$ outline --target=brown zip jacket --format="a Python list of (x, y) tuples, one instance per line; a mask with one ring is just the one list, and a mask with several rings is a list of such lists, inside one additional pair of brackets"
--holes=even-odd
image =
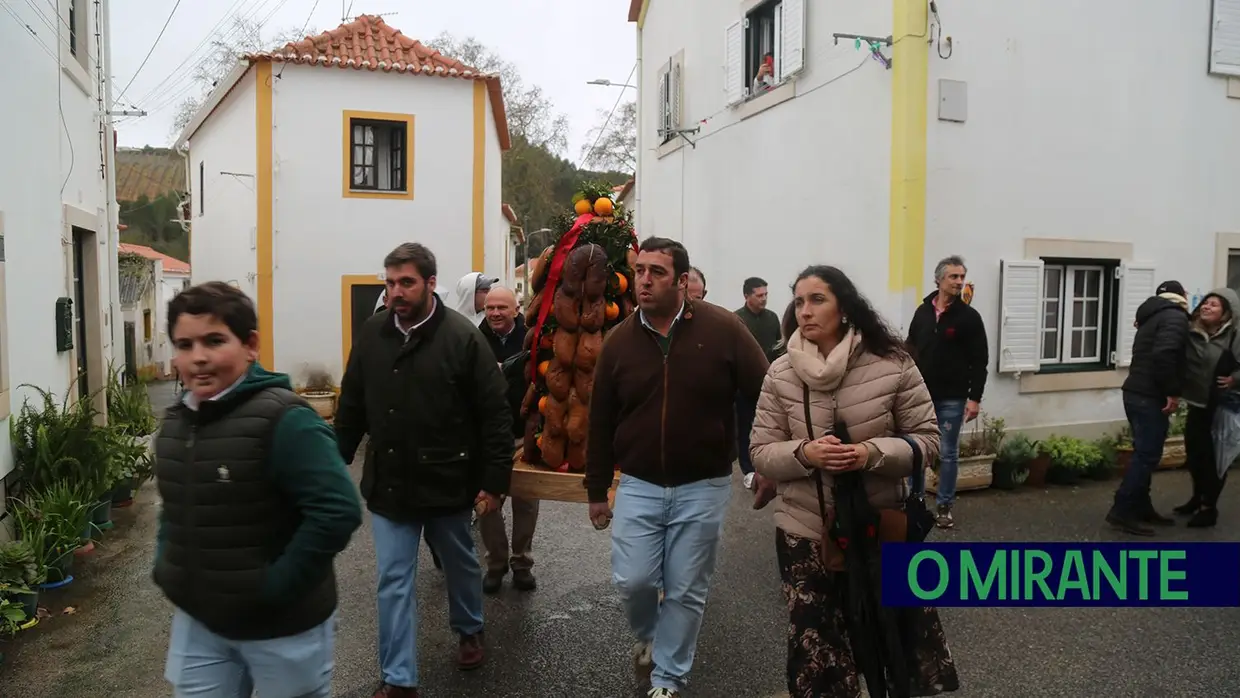
[(756, 402), (769, 364), (761, 347), (734, 313), (709, 303), (686, 301), (681, 317), (672, 327), (666, 353), (658, 335), (641, 321), (640, 313), (632, 314), (607, 334), (596, 365), (591, 396), (587, 464), (584, 482), (590, 502), (604, 502), (616, 470), (659, 486), (671, 487), (729, 475), (736, 452), (735, 400)]

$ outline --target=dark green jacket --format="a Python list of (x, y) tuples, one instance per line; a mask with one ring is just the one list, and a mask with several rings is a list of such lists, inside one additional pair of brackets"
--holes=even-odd
[(1229, 374), (1236, 381), (1231, 390), (1240, 394), (1240, 370), (1237, 366), (1237, 361), (1240, 357), (1240, 334), (1237, 330), (1237, 315), (1240, 311), (1240, 297), (1229, 288), (1219, 288), (1209, 292), (1201, 301), (1213, 295), (1221, 299), (1232, 317), (1210, 336), (1194, 319), (1188, 338), (1186, 375), (1181, 397), (1191, 405), (1198, 407), (1210, 407), (1221, 394), (1215, 379)]
[(760, 313), (756, 314), (749, 310), (748, 306), (743, 306), (734, 312), (742, 321), (762, 349), (769, 363), (778, 357), (778, 346), (783, 338), (781, 330), (779, 316), (769, 309), (765, 309)]
[(511, 415), (506, 395), (508, 387), (493, 354), (479, 329), (471, 321), (437, 300), (430, 318), (406, 338), (396, 326), (390, 309), (367, 318), (350, 353), (334, 423), (342, 457), (351, 461), (364, 435), (369, 433), (361, 489), (370, 511), (393, 520), (417, 521), (469, 510), (479, 492), (507, 494), (515, 451)]
[(242, 640), (284, 637), (301, 633), (325, 621), (337, 607), (333, 561), (362, 522), (360, 502), (328, 425), (292, 390), (288, 377), (253, 365), (241, 384), (217, 400), (203, 402), (196, 411), (179, 402), (168, 410), (156, 439), (156, 472), (162, 505), (153, 577), (172, 603), (221, 636)]

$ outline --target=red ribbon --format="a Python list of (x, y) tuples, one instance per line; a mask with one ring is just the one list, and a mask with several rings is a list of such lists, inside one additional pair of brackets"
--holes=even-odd
[(554, 293), (560, 279), (567, 256), (575, 244), (584, 226), (595, 217), (592, 213), (587, 213), (579, 216), (569, 231), (562, 236), (551, 259), (551, 266), (544, 284), (538, 319), (534, 329), (534, 338), (531, 347), (531, 381), (537, 381), (538, 354), (544, 323), (553, 305)]

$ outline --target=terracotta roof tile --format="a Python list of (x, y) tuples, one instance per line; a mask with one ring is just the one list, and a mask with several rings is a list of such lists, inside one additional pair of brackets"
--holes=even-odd
[(189, 274), (191, 269), (189, 264), (183, 261), (157, 251), (148, 246), (126, 243), (118, 243), (119, 252), (124, 253), (135, 254), (154, 261), (163, 261), (163, 268), (164, 272), (184, 273)]
[(507, 150), (511, 144), (499, 75), (485, 73), (444, 55), (405, 35), (376, 16), (361, 15), (352, 22), (341, 25), (335, 29), (288, 44), (276, 50), (244, 54), (249, 62), (268, 61), (372, 71), (396, 72), (409, 74), (483, 81), (487, 84), (502, 149)]
[(171, 148), (119, 148), (116, 152), (116, 196), (118, 201), (136, 202), (143, 194), (150, 200), (169, 193), (186, 194), (185, 177), (185, 162), (182, 156)]

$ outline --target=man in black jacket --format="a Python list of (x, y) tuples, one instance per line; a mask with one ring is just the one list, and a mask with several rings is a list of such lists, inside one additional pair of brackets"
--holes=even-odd
[(449, 600), (449, 622), (460, 637), (458, 667), (476, 669), (484, 660), (481, 571), (470, 532), (471, 509), (478, 508), (481, 515), (498, 507), (498, 496), (507, 493), (514, 453), (511, 420), (503, 376), (480, 331), (465, 317), (445, 306), (434, 292), (437, 269), (434, 255), (421, 244), (405, 243), (385, 258), (388, 309), (367, 319), (355, 341), (342, 382), (335, 427), (341, 455), (350, 462), (365, 433), (369, 435), (360, 490), (370, 509), (378, 569), (379, 647), (382, 681), (374, 698), (416, 698), (418, 682), (416, 645), (417, 617), (413, 597), (416, 588), (417, 550), (424, 530), (442, 560)]
[[(479, 518), (479, 532), (487, 554), (487, 570), (483, 580), (483, 592), (488, 595), (498, 593), (510, 566), (513, 574), (513, 587), (521, 591), (530, 591), (536, 588), (536, 581), (532, 573), (533, 560), (531, 550), (539, 509), (539, 501), (509, 496), (512, 509), (512, 535), (510, 548), (502, 507)], [(528, 374), (521, 369), (526, 363), (518, 358), (523, 351), (526, 329), (523, 318), (518, 311), (515, 293), (501, 286), (493, 286), (487, 294), (484, 304), (484, 319), (479, 327), (501, 367), (508, 363), (505, 377), (508, 385), (508, 399), (513, 418), (513, 439), (521, 438), (524, 433), (524, 423), (520, 416), (520, 407), (529, 384)]]
[(1170, 416), (1177, 408), (1186, 369), (1186, 344), (1189, 332), (1188, 302), (1184, 288), (1178, 281), (1166, 281), (1156, 288), (1156, 295), (1149, 298), (1138, 308), (1134, 323), (1137, 329), (1133, 344), (1128, 376), (1123, 384), (1123, 401), (1133, 440), (1133, 453), (1129, 467), (1115, 495), (1114, 503), (1106, 518), (1109, 523), (1131, 534), (1153, 536), (1155, 531), (1146, 524), (1175, 525), (1173, 520), (1157, 513), (1152, 504), (1150, 490), (1152, 473), (1160, 460), (1170, 424)]
[(935, 270), (936, 291), (927, 296), (915, 312), (909, 328), (909, 344), (933, 401), (941, 433), (937, 497), (937, 524), (944, 529), (954, 526), (952, 510), (955, 498), (960, 435), (964, 425), (978, 416), (988, 373), (988, 345), (985, 327), (978, 312), (960, 298), (968, 268), (961, 257), (953, 255), (939, 261)]

